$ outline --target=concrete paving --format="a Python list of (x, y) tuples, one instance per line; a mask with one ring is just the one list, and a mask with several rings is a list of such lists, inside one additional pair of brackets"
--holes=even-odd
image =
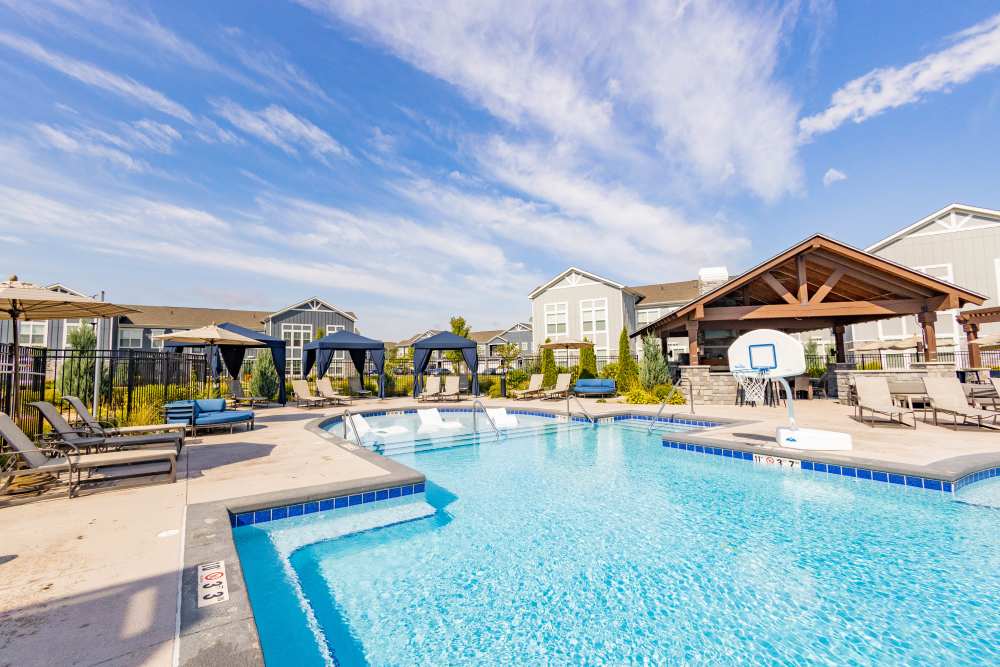
[[(372, 479), (387, 475), (386, 470), (307, 431), (306, 424), (319, 416), (340, 414), (336, 407), (313, 410), (287, 407), (258, 410), (257, 429), (192, 438), (179, 460), (177, 483), (82, 491), (80, 498), (66, 499), (63, 489), (19, 506), (0, 499), (0, 667), (46, 665), (172, 665), (185, 506), (316, 485)], [(828, 401), (796, 402), (800, 425), (851, 432), (855, 443), (854, 457), (894, 464), (943, 467), (964, 456), (1000, 459), (1000, 433), (964, 429), (957, 432), (923, 423), (915, 430), (889, 426), (872, 429), (853, 420), (853, 409)], [(785, 423), (785, 408), (744, 408), (732, 406), (697, 406), (697, 417), (741, 420), (738, 425), (719, 427), (705, 433), (712, 438), (767, 447), (776, 427)], [(587, 411), (596, 416), (626, 409), (653, 414), (659, 406), (634, 406), (584, 399)], [(565, 411), (565, 401), (485, 401), (490, 405), (511, 405)], [(390, 409), (413, 405), (412, 399), (355, 402), (352, 409)], [(688, 409), (680, 405), (675, 411), (686, 416)]]

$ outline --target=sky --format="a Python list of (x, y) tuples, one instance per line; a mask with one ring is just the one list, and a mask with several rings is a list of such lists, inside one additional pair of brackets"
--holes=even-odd
[(572, 265), (629, 285), (692, 279), (700, 267), (725, 265), (733, 275), (817, 231), (862, 248), (953, 202), (1000, 209), (998, 153), (1000, 134), (1000, 16), (996, 2), (721, 2), (592, 2), (312, 0), (121, 3), (104, 0), (0, 0), (0, 270), (39, 284), (59, 283), (122, 303), (275, 309), (315, 296), (358, 314), (361, 332), (394, 341), (463, 315), (474, 329), (502, 329), (529, 317), (528, 292)]

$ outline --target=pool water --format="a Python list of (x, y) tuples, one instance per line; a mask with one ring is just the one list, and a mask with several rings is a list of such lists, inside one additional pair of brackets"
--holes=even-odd
[(428, 475), (427, 493), (415, 503), (434, 510), (427, 516), (402, 504), (379, 511), (415, 513), (389, 517), (392, 526), (350, 534), (331, 525), (351, 519), (333, 512), (233, 529), (268, 665), (352, 664), (390, 665), (687, 664), (906, 664), (979, 665), (1000, 663), (1000, 509), (957, 501), (948, 495), (875, 482), (764, 466), (661, 447), (660, 435), (617, 422), (595, 427), (547, 430), (523, 437), (394, 457)]

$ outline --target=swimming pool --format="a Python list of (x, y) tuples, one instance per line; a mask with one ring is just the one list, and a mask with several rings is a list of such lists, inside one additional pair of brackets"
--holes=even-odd
[[(594, 427), (549, 429), (526, 436), (394, 457), (427, 475), (426, 493), (378, 510), (352, 509), (233, 529), (268, 665), (334, 664), (373, 664), (583, 664), (668, 663), (897, 664), (909, 662), (980, 665), (1000, 662), (1000, 510), (958, 501), (948, 494), (800, 470), (789, 470), (662, 447), (659, 436), (621, 422)], [(337, 537), (383, 522), (394, 525)]]

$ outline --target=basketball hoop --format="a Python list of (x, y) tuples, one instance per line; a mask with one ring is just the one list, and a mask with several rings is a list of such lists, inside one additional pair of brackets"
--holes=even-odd
[(732, 372), (743, 391), (744, 400), (756, 406), (764, 404), (767, 386), (770, 378), (766, 371), (760, 370), (761, 371), (743, 372)]

